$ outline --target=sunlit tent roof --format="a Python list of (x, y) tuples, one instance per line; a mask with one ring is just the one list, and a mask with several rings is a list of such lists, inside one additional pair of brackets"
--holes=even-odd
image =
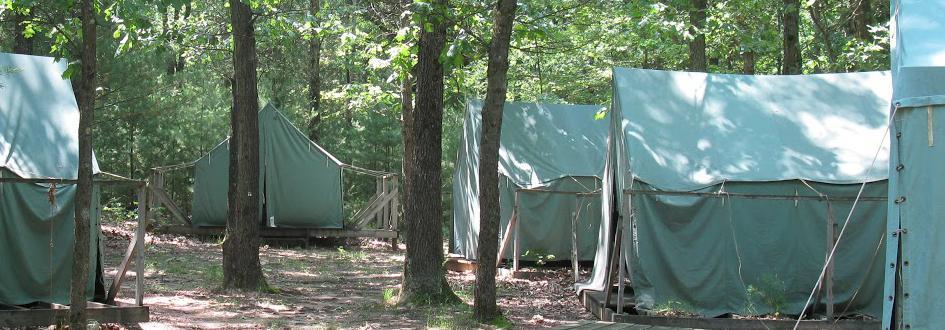
[[(343, 228), (342, 163), (318, 145), (310, 140), (272, 105), (267, 105), (258, 113), (260, 178), (260, 211), (266, 213), (260, 215), (260, 223), (272, 227), (305, 228)], [(195, 180), (192, 210), (192, 223), (196, 226), (225, 226), (227, 213), (227, 197), (229, 177), (229, 139), (226, 139), (206, 155), (195, 162)]]
[[(521, 188), (545, 191), (594, 192), (600, 188), (599, 179), (602, 173), (607, 121), (593, 119), (595, 114), (604, 107), (589, 105), (562, 105), (507, 102), (504, 109), (499, 156), (501, 223), (503, 233), (515, 206), (515, 197), (518, 190), (521, 253), (531, 250), (534, 254), (555, 255), (557, 259), (569, 259), (571, 248), (571, 215), (578, 203), (585, 209), (581, 214), (579, 239), (581, 256), (587, 260), (593, 255), (599, 218), (598, 212), (590, 211), (599, 208), (599, 195), (584, 197), (578, 202), (574, 194), (550, 194), (537, 191), (525, 191)], [(478, 176), (482, 101), (472, 101), (468, 104), (453, 177), (453, 203), (455, 252), (472, 259), (476, 258), (479, 222)], [(514, 252), (509, 249), (507, 256)]]
[[(55, 62), (54, 58), (0, 53), (0, 177), (14, 177), (30, 179), (76, 179), (78, 167), (78, 107), (69, 81), (62, 78), (66, 61)], [(50, 200), (50, 185), (20, 182), (0, 182), (0, 279), (0, 304), (25, 304), (35, 302), (69, 303), (74, 231), (74, 208), (75, 184), (56, 185), (54, 202)], [(93, 204), (90, 228), (91, 237), (88, 291), (90, 299), (95, 292), (94, 284), (102, 279), (95, 275), (98, 257), (98, 189), (93, 191)], [(98, 168), (93, 157), (93, 170), (98, 173)]]
[[(603, 290), (608, 261), (620, 254), (629, 268), (636, 308), (650, 309), (678, 302), (693, 312), (707, 316), (727, 314), (799, 314), (818, 278), (828, 250), (829, 222), (842, 226), (863, 183), (868, 182), (852, 216), (851, 224), (838, 246), (832, 274), (835, 311), (879, 316), (882, 303), (882, 249), (886, 212), (888, 142), (884, 142), (891, 89), (889, 72), (873, 72), (784, 76), (759, 76), (678, 72), (618, 68), (614, 70), (614, 103), (610, 118), (611, 144), (603, 183), (605, 199), (595, 267), (589, 282), (577, 285), (579, 289)], [(627, 227), (622, 233), (620, 250), (612, 246), (614, 230)], [(781, 295), (784, 301), (774, 305), (764, 296)]]
[(892, 68), (895, 112), (890, 134), (897, 136), (892, 145), (892, 166), (902, 165), (901, 171), (893, 171), (890, 176), (888, 241), (886, 255), (886, 275), (885, 293), (890, 299), (884, 299), (883, 327), (889, 329), (945, 329), (945, 301), (942, 297), (945, 287), (941, 269), (945, 269), (945, 225), (942, 220), (945, 213), (945, 177), (940, 173), (945, 166), (945, 152), (942, 139), (945, 135), (945, 48), (945, 23), (942, 19), (945, 4), (941, 1), (895, 0), (891, 2), (892, 21), (890, 25)]
[(778, 76), (714, 74), (616, 68), (614, 72), (615, 101), (624, 120), (623, 127), (630, 159), (630, 171), (634, 177), (662, 189), (688, 190), (728, 181), (772, 181), (798, 179), (839, 184), (881, 180), (887, 178), (888, 140), (873, 162), (887, 126), (886, 116), (891, 89), (889, 72), (879, 72)]
[[(78, 159), (78, 127), (79, 117), (78, 108), (69, 80), (63, 79), (62, 74), (67, 66), (65, 61), (56, 62), (54, 58), (0, 53), (0, 118), (0, 168), (22, 178), (49, 178), (76, 179)], [(93, 156), (93, 172), (98, 173), (98, 166)]]

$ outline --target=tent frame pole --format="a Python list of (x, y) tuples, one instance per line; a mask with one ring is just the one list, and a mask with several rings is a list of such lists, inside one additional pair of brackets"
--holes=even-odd
[(572, 214), (571, 229), (571, 257), (574, 281), (577, 283), (579, 279), (578, 240), (577, 230), (580, 214), (582, 209), (581, 204), (583, 197), (579, 195), (575, 195), (575, 210)]
[[(787, 195), (765, 194), (752, 194), (723, 192), (724, 193), (713, 192), (668, 191), (643, 190), (637, 189), (625, 189), (623, 193), (628, 194), (651, 195), (680, 196), (704, 197), (719, 198), (736, 198), (749, 199), (772, 200), (789, 200), (793, 201), (800, 200), (807, 200), (824, 201), (828, 199), (832, 201), (847, 202), (852, 202), (858, 199), (854, 196), (831, 196), (823, 195), (819, 196), (805, 195)], [(871, 196), (864, 196), (859, 198), (859, 201), (888, 201), (887, 197)]]
[[(519, 228), (520, 226), (518, 221), (516, 221), (513, 228), (513, 253), (513, 273), (518, 271), (519, 269), (520, 244), (519, 243)], [(514, 211), (517, 215), (519, 212), (519, 191), (516, 191), (514, 201)]]

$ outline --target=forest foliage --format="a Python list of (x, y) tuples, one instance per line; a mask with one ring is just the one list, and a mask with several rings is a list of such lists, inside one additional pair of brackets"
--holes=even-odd
[[(97, 0), (99, 65), (94, 144), (99, 165), (105, 170), (133, 178), (146, 178), (151, 167), (189, 162), (199, 158), (227, 136), (232, 98), (228, 81), (232, 74), (232, 42), (226, 1), (147, 0)], [(778, 74), (782, 56), (781, 15), (789, 1), (759, 0), (708, 0), (705, 26), (695, 29), (689, 21), (692, 3), (681, 0), (520, 0), (511, 41), (508, 101), (586, 104), (609, 104), (611, 95), (610, 74), (614, 66), (687, 71), (690, 67), (688, 42), (697, 34), (705, 34), (707, 71), (723, 73), (743, 73), (749, 58), (756, 74)], [(429, 10), (429, 3), (419, 0), (406, 4), (398, 0), (320, 0), (320, 10), (313, 15), (309, 0), (245, 0), (256, 14), (259, 87), (261, 104), (274, 103), (304, 131), (311, 118), (309, 83), (311, 52), (308, 40), (320, 38), (321, 115), (319, 143), (345, 163), (378, 170), (401, 172), (400, 82), (416, 60), (417, 23), (412, 13)], [(800, 2), (800, 47), (804, 73), (888, 70), (888, 0), (804, 0)], [(493, 1), (453, 0), (447, 46), (441, 56), (446, 67), (443, 153), (444, 185), (448, 188), (467, 99), (484, 98)], [(79, 32), (79, 23), (70, 0), (0, 0), (0, 51), (12, 51), (17, 31), (32, 39), (32, 53), (75, 59), (71, 44)], [(373, 179), (346, 174), (346, 210), (355, 209), (373, 193)], [(170, 178), (169, 187), (181, 204), (189, 206), (190, 173), (182, 173)], [(132, 192), (112, 192), (111, 199), (130, 203)], [(450, 196), (444, 193), (445, 214), (448, 218)]]

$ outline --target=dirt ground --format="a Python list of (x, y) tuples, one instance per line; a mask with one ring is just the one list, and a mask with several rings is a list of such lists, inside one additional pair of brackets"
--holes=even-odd
[[(298, 247), (282, 248), (263, 246), (260, 251), (261, 263), (272, 292), (243, 294), (221, 292), (216, 289), (222, 281), (222, 256), (220, 242), (167, 235), (149, 236), (147, 240), (145, 279), (146, 287), (145, 304), (150, 306), (151, 322), (139, 324), (145, 329), (244, 328), (383, 329), (403, 329), (436, 328), (447, 329), (492, 328), (497, 326), (477, 324), (471, 317), (472, 292), (475, 280), (474, 274), (448, 272), (448, 282), (465, 304), (447, 307), (407, 308), (389, 304), (400, 281), (404, 256), (403, 252), (391, 252), (388, 244), (377, 241), (363, 241), (343, 247)], [(573, 281), (567, 268), (537, 268), (526, 270), (533, 275), (526, 279), (500, 278), (498, 282), (498, 303), (510, 322), (498, 326), (531, 329), (568, 325), (593, 318), (580, 304), (571, 287)], [(131, 228), (107, 226), (102, 229), (105, 233), (105, 259), (106, 285), (114, 275), (132, 234)], [(131, 269), (117, 300), (133, 304), (135, 272)]]

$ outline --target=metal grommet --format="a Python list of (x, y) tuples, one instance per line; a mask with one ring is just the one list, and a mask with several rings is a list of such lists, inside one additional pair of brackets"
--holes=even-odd
[(895, 264), (893, 263), (891, 263), (889, 264), (890, 268), (895, 268)]
[(904, 266), (909, 266), (909, 261), (905, 261), (903, 262)]
[(900, 171), (904, 169), (906, 167), (903, 164), (899, 164), (898, 166), (897, 164), (896, 171)]

